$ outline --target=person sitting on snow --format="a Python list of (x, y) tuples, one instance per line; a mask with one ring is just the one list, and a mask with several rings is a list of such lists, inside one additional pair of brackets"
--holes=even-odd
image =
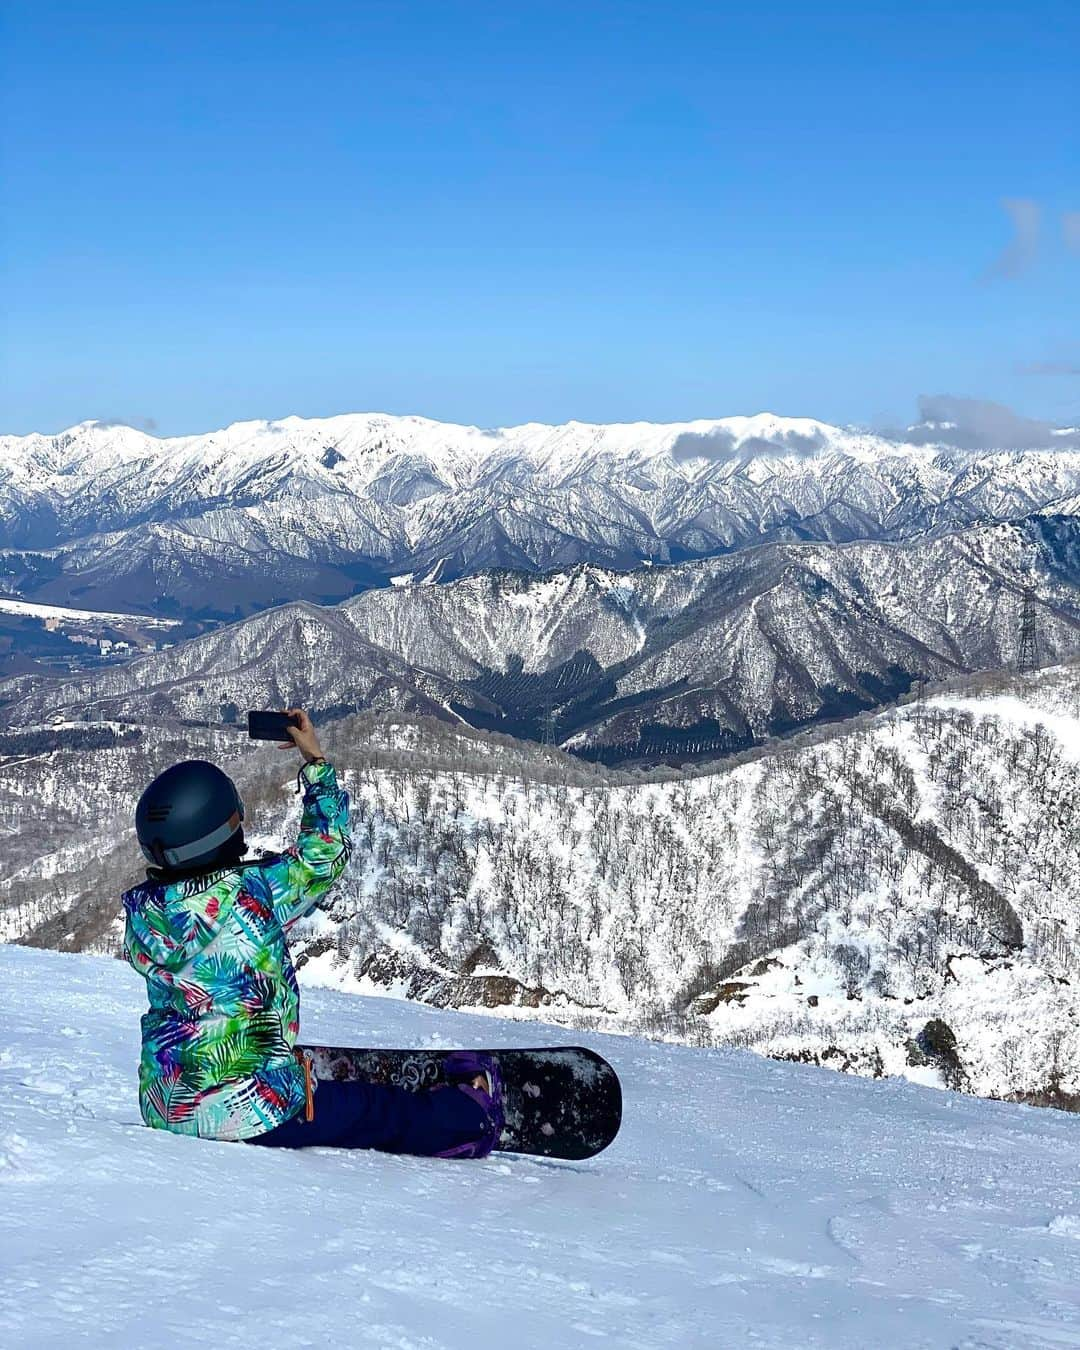
[(148, 863), (147, 880), (124, 894), (126, 958), (147, 981), (150, 1009), (142, 1018), (142, 1051), (139, 1069), (140, 1107), (145, 1124), (183, 1134), (291, 1148), (309, 1146), (359, 1147), (430, 1156), (485, 1157), (497, 1143), (503, 1122), (498, 1072), (492, 1058), (465, 1051), (449, 1059), (446, 1074), (452, 1085), (415, 1093), (393, 1086), (313, 1080), (309, 1065), (295, 1048), (299, 1027), (299, 991), (286, 937), (289, 927), (321, 901), (346, 867), (351, 848), (347, 796), (323, 754), (309, 715), (292, 708), (291, 744), (305, 759), (297, 779), (304, 792), (298, 841), (283, 854), (245, 860), (242, 801), (232, 780), (212, 763), (196, 760), (177, 764), (154, 779), (138, 801), (136, 835)]

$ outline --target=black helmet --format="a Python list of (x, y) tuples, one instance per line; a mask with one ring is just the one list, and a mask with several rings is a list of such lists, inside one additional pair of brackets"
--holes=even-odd
[(159, 868), (174, 871), (194, 871), (237, 861), (243, 852), (243, 804), (235, 785), (223, 771), (207, 761), (193, 760), (178, 763), (155, 778), (142, 794), (136, 809), (136, 831), (144, 856)]

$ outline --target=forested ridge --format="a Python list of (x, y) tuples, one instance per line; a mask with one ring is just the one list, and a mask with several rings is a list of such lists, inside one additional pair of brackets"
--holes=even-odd
[[(1063, 666), (1002, 689), (989, 680), (753, 751), (737, 761), (685, 770), (612, 773), (547, 748), (433, 721), (364, 714), (329, 726), (327, 744), (352, 795), (356, 854), (328, 910), (307, 922), (298, 949), (309, 980), (393, 989), (435, 1003), (496, 1006), (579, 1022), (640, 1029), (692, 1042), (734, 1043), (867, 1073), (929, 1072), (973, 1091), (1071, 1098), (1074, 1093), (1080, 891), (1075, 865), (1080, 819), (1075, 801), (1078, 674)], [(101, 739), (0, 761), (0, 806), (19, 864), (1, 883), (3, 936), (42, 945), (117, 951), (119, 891), (140, 875), (128, 822), (140, 788), (163, 765), (196, 753), (224, 759), (242, 784), (252, 844), (272, 848), (285, 844), (298, 810), (286, 759), (226, 732), (126, 728)]]

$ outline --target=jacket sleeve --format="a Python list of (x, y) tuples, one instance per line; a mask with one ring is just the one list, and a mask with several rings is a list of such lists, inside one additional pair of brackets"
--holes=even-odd
[(334, 767), (327, 763), (306, 764), (299, 777), (304, 787), (303, 809), (298, 840), (271, 869), (270, 885), (275, 916), (286, 929), (317, 905), (345, 869), (351, 852), (348, 794), (338, 785)]

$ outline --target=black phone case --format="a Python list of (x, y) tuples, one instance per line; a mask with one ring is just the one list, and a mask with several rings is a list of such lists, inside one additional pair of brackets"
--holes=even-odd
[(298, 720), (283, 712), (251, 710), (248, 714), (248, 734), (251, 739), (285, 742), (290, 740), (287, 729), (290, 726), (295, 727), (299, 725)]

